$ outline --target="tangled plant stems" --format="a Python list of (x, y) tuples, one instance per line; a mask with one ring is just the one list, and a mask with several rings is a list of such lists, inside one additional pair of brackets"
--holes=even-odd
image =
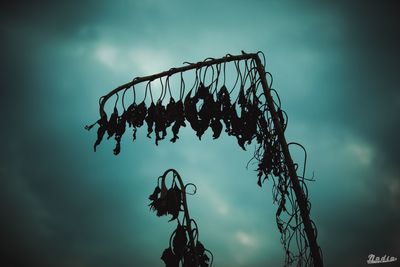
[[(191, 194), (196, 194), (196, 186), (191, 183), (184, 185), (181, 177), (177, 171), (173, 169), (168, 169), (163, 175), (159, 177), (157, 185), (153, 192), (149, 197), (151, 210), (155, 211), (157, 216), (172, 215), (170, 222), (176, 220), (177, 224), (176, 230), (171, 235), (169, 243), (169, 247), (165, 249), (161, 257), (167, 267), (179, 267), (180, 265), (184, 267), (212, 267), (213, 256), (211, 252), (205, 248), (203, 244), (199, 240), (199, 230), (196, 222), (190, 218), (186, 197), (187, 192), (186, 189), (189, 186), (193, 186), (195, 191)], [(171, 185), (169, 189), (165, 181), (169, 174), (172, 174), (172, 180)], [(182, 220), (178, 219), (180, 214), (182, 214)], [(207, 254), (211, 256), (211, 263), (209, 257)]]
[[(189, 125), (196, 133), (200, 140), (209, 127), (212, 131), (214, 139), (218, 139), (224, 130), (229, 136), (234, 136), (242, 150), (255, 141), (256, 147), (252, 160), (257, 162), (257, 184), (261, 187), (264, 181), (269, 178), (272, 182), (273, 202), (277, 204), (276, 220), (285, 252), (285, 267), (294, 264), (298, 266), (323, 266), (322, 253), (317, 243), (317, 233), (315, 225), (310, 218), (310, 205), (306, 181), (311, 179), (306, 178), (306, 153), (304, 147), (295, 142), (287, 143), (284, 134), (289, 118), (282, 108), (278, 94), (272, 87), (272, 75), (265, 71), (265, 57), (261, 52), (246, 55), (243, 51), (242, 55), (233, 56), (229, 54), (219, 59), (209, 58), (197, 63), (189, 63), (185, 66), (145, 77), (138, 77), (126, 84), (120, 86), (100, 98), (99, 103), (100, 118), (93, 124), (85, 128), (89, 130), (97, 125), (97, 139), (94, 145), (95, 151), (107, 132), (108, 138), (114, 137), (116, 144), (114, 151), (115, 156), (121, 152), (120, 143), (128, 125), (132, 130), (132, 141), (136, 139), (136, 130), (146, 124), (148, 138), (154, 137), (156, 145), (168, 135), (167, 131), (170, 127), (172, 132), (171, 142), (176, 142), (179, 138), (179, 129)], [(299, 164), (293, 162), (288, 146), (297, 146), (304, 150), (305, 154), (301, 175), (297, 175)], [(172, 94), (170, 87), (170, 79), (174, 76), (180, 75), (179, 98)], [(227, 85), (228, 75), (226, 71), (228, 64), (232, 64), (236, 72), (234, 86)], [(194, 81), (190, 90), (186, 91), (186, 84), (182, 73), (193, 70)], [(137, 102), (136, 85), (145, 84), (144, 100)], [(161, 90), (158, 100), (154, 101), (151, 83), (159, 83)], [(111, 114), (106, 114), (105, 104), (114, 95), (116, 99)], [(126, 109), (125, 102), (127, 90), (132, 90), (134, 98), (131, 104)], [(270, 84), (266, 81), (270, 77)], [(122, 111), (117, 109), (122, 106)]]

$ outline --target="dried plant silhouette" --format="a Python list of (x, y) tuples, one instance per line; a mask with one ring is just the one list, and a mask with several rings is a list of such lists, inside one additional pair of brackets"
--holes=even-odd
[[(167, 130), (171, 127), (172, 135), (171, 142), (176, 142), (179, 138), (179, 129), (190, 125), (200, 140), (207, 129), (211, 128), (214, 140), (219, 138), (224, 129), (227, 134), (236, 138), (239, 146), (244, 149), (253, 142), (257, 143), (253, 158), (257, 165), (257, 184), (261, 187), (264, 181), (269, 178), (272, 182), (273, 202), (277, 202), (276, 222), (285, 251), (285, 267), (294, 264), (298, 266), (323, 266), (321, 250), (317, 243), (317, 230), (310, 216), (311, 204), (309, 200), (306, 182), (313, 179), (306, 178), (306, 153), (304, 147), (295, 142), (287, 143), (284, 133), (289, 118), (282, 108), (277, 91), (272, 88), (272, 75), (265, 71), (265, 57), (261, 52), (249, 54), (242, 52), (242, 55), (233, 56), (229, 54), (219, 59), (209, 58), (197, 63), (189, 63), (185, 66), (145, 77), (137, 77), (132, 81), (118, 87), (100, 98), (99, 103), (100, 117), (96, 123), (85, 127), (89, 130), (97, 124), (97, 139), (94, 145), (95, 151), (107, 132), (108, 138), (114, 137), (116, 144), (114, 150), (115, 155), (119, 154), (121, 149), (121, 139), (129, 125), (132, 129), (132, 141), (136, 139), (136, 130), (146, 124), (148, 138), (154, 137), (156, 145), (168, 136)], [(297, 146), (304, 150), (304, 164), (294, 163), (289, 150), (289, 146)], [(177, 76), (180, 80), (179, 99), (171, 93), (170, 79)], [(193, 83), (188, 92), (183, 74), (189, 71), (193, 72)], [(227, 71), (228, 65), (232, 65), (237, 75), (233, 75), (235, 82), (231, 87), (226, 81), (231, 79)], [(154, 101), (152, 86), (157, 82), (160, 87), (158, 100)], [(139, 93), (136, 88), (143, 84), (144, 95), (142, 101), (137, 101)], [(127, 108), (125, 104), (128, 91), (132, 91), (131, 103)], [(105, 105), (114, 96), (115, 102), (107, 113)], [(266, 81), (269, 76), (270, 84)]]
[[(194, 192), (189, 194), (196, 194), (196, 186), (191, 183), (184, 185), (181, 177), (177, 171), (173, 169), (168, 169), (163, 175), (158, 178), (157, 186), (149, 197), (150, 202), (149, 207), (155, 211), (157, 216), (172, 215), (172, 217), (169, 221), (177, 220), (177, 228), (171, 235), (168, 248), (164, 250), (161, 258), (167, 267), (179, 267), (179, 263), (184, 267), (205, 267), (212, 266), (212, 260), (213, 256), (211, 252), (205, 248), (203, 244), (199, 240), (199, 231), (196, 221), (190, 218), (186, 197), (188, 186), (194, 186)], [(172, 179), (171, 186), (168, 188), (166, 181), (169, 173), (172, 173)], [(181, 221), (178, 217), (183, 212)], [(207, 254), (211, 255), (211, 261)]]

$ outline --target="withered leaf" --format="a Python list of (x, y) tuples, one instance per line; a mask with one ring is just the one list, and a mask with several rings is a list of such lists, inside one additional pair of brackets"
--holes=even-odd
[(260, 143), (265, 139), (266, 141), (269, 137), (269, 132), (268, 128), (269, 126), (268, 122), (265, 118), (261, 112), (260, 111), (260, 115), (259, 115), (257, 120), (259, 128), (259, 129), (257, 132), (257, 142)]
[(114, 107), (114, 110), (110, 117), (110, 119), (108, 123), (107, 124), (107, 131), (108, 135), (107, 139), (111, 138), (114, 135), (116, 131), (118, 115), (118, 111), (116, 107)]
[(231, 106), (230, 95), (228, 90), (224, 84), (219, 91), (217, 95), (217, 101), (222, 104), (223, 108), (223, 109), (227, 108)]
[(178, 223), (173, 240), (173, 251), (178, 258), (180, 259), (182, 258), (187, 245), (187, 237), (185, 228), (179, 223)]
[(177, 112), (177, 106), (175, 101), (174, 98), (171, 97), (169, 102), (166, 108), (166, 127), (169, 127), (176, 119), (178, 115)]
[(199, 85), (199, 86), (195, 95), (195, 98), (198, 99), (204, 99), (210, 94), (209, 89), (209, 88), (205, 86), (201, 81)]
[(169, 189), (166, 196), (167, 200), (168, 209), (168, 213), (172, 215), (172, 217), (169, 221), (175, 220), (178, 217), (181, 205), (182, 198), (182, 194), (180, 189), (175, 185), (174, 187)]
[(153, 131), (153, 125), (155, 120), (156, 108), (153, 102), (152, 102), (150, 106), (147, 111), (147, 117), (146, 115), (145, 120), (147, 124), (147, 132), (148, 130), (147, 137), (150, 138), (152, 137), (150, 135)]
[(169, 141), (174, 142), (179, 138), (178, 135), (180, 127), (184, 127), (186, 126), (185, 122), (184, 107), (181, 99), (175, 104), (176, 112), (175, 122), (173, 126), (172, 125), (173, 138)]
[(97, 146), (100, 144), (107, 129), (107, 115), (104, 114), (97, 122), (99, 125), (99, 127), (97, 131), (97, 139), (94, 145), (94, 151), (96, 151)]
[(113, 151), (115, 155), (118, 155), (120, 152), (120, 144), (123, 133), (124, 134), (126, 127), (126, 120), (127, 114), (123, 112), (122, 116), (118, 117), (117, 121), (116, 130), (115, 134), (116, 146)]
[(147, 109), (146, 105), (143, 100), (137, 107), (136, 110), (135, 115), (133, 118), (132, 122), (135, 127), (140, 127), (143, 125), (145, 118), (147, 114)]
[(199, 240), (196, 245), (196, 251), (198, 256), (199, 264), (202, 267), (208, 267), (209, 265), (209, 258), (205, 253), (205, 249), (203, 245)]
[(149, 205), (151, 210), (156, 211), (156, 215), (159, 216), (167, 215), (168, 213), (168, 209), (167, 192), (168, 192), (165, 186), (165, 183), (162, 183), (161, 188), (161, 189), (157, 186), (154, 191), (148, 198), (152, 201)]
[(238, 97), (238, 103), (242, 108), (246, 105), (247, 101), (244, 93), (244, 89), (243, 86), (241, 86)]
[(125, 112), (126, 114), (127, 122), (130, 127), (133, 126), (133, 122), (134, 118), (135, 117), (137, 112), (136, 111), (137, 107), (136, 103), (132, 103), (127, 109)]
[(197, 111), (196, 105), (197, 101), (195, 98), (191, 98), (190, 96), (191, 92), (189, 92), (184, 101), (184, 109), (185, 117), (190, 124), (193, 130), (197, 132), (198, 132), (199, 126), (198, 116)]
[(253, 105), (249, 103), (248, 104), (243, 107), (242, 106), (241, 116), (241, 120), (243, 125), (242, 128), (242, 134), (243, 140), (249, 144), (251, 143), (252, 139), (256, 136), (257, 130), (257, 124), (258, 108), (254, 105)]
[[(154, 128), (156, 138), (155, 142), (157, 146), (158, 145), (158, 141), (164, 139), (166, 135), (166, 124), (167, 120), (166, 111), (165, 107), (162, 105), (161, 101), (158, 101), (155, 110), (154, 118), (155, 120), (155, 130)], [(161, 132), (161, 137), (160, 135)]]
[(165, 249), (161, 257), (161, 258), (164, 262), (166, 266), (167, 267), (179, 267), (179, 260), (177, 256), (172, 252), (171, 248), (167, 248), (169, 249)]
[(206, 92), (202, 93), (203, 100), (203, 104), (200, 109), (198, 113), (199, 121), (198, 119), (198, 124), (199, 126), (197, 130), (197, 135), (201, 141), (201, 137), (210, 125), (210, 121), (213, 116), (212, 112), (213, 112), (214, 105), (214, 101), (212, 96), (208, 90), (207, 88)]
[(213, 118), (218, 119), (222, 119), (222, 104), (217, 100), (219, 99), (215, 100), (214, 99), (213, 97), (211, 100), (212, 105), (211, 103), (210, 108), (210, 113), (211, 113)]
[(219, 137), (222, 131), (222, 126), (223, 128), (222, 124), (219, 119), (215, 119), (215, 118), (211, 121), (210, 125), (213, 131), (213, 138), (216, 139)]
[(197, 266), (196, 265), (195, 259), (194, 255), (194, 252), (189, 249), (188, 248), (185, 252), (184, 257), (183, 267), (199, 267)]
[(163, 216), (168, 214), (168, 203), (166, 198), (160, 198), (155, 201), (154, 202), (154, 210), (156, 210), (156, 214), (158, 217)]
[(158, 199), (158, 196), (161, 191), (160, 187), (158, 185), (154, 190), (152, 194), (149, 196), (149, 200), (150, 200), (154, 201)]

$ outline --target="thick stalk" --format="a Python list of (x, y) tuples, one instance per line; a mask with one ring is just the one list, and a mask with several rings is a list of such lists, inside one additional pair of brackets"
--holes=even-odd
[(323, 263), (317, 242), (316, 237), (310, 218), (309, 214), (309, 210), (307, 206), (307, 200), (301, 187), (298, 178), (293, 161), (291, 157), (286, 139), (284, 135), (283, 127), (281, 123), (272, 98), (266, 79), (266, 75), (265, 70), (258, 55), (255, 55), (254, 59), (255, 59), (257, 67), (261, 80), (268, 107), (272, 117), (275, 128), (278, 134), (278, 139), (280, 143), (284, 157), (286, 165), (288, 169), (290, 180), (292, 184), (300, 210), (300, 213), (309, 244), (313, 261), (315, 267), (322, 267)]

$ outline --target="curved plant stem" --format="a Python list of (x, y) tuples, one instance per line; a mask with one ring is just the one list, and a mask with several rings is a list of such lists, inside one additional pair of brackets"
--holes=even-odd
[(192, 228), (191, 227), (191, 219), (190, 217), (186, 199), (186, 195), (185, 186), (181, 177), (178, 172), (174, 169), (167, 169), (162, 176), (164, 180), (165, 179), (168, 173), (172, 172), (174, 177), (177, 178), (178, 181), (181, 188), (182, 197), (182, 201), (184, 210), (184, 214), (186, 222), (187, 231), (189, 236), (191, 249), (194, 255), (196, 266), (199, 266), (199, 262), (197, 253), (196, 251)]
[(132, 81), (122, 85), (114, 89), (105, 95), (100, 98), (100, 104), (99, 111), (101, 116), (105, 115), (104, 106), (107, 100), (113, 95), (121, 91), (129, 88), (139, 83), (146, 81), (152, 81), (166, 76), (170, 76), (177, 73), (181, 73), (187, 71), (217, 64), (225, 63), (233, 61), (248, 59), (255, 59), (259, 55), (252, 53), (254, 54), (246, 54), (235, 56), (228, 55), (222, 58), (216, 59), (212, 59), (196, 63), (190, 64), (189, 65), (177, 68), (171, 68), (170, 70), (166, 71), (156, 74), (143, 77), (137, 77)]
[(279, 140), (289, 173), (289, 175), (299, 206), (300, 210), (300, 214), (303, 221), (305, 231), (308, 239), (313, 260), (315, 267), (319, 267), (323, 265), (322, 259), (319, 251), (319, 247), (317, 243), (316, 237), (309, 214), (309, 210), (307, 206), (307, 200), (302, 189), (301, 188), (293, 161), (289, 151), (288, 146), (286, 139), (284, 135), (284, 131), (273, 101), (266, 79), (266, 75), (264, 67), (261, 62), (260, 58), (256, 55), (255, 59), (258, 71), (261, 78), (261, 83), (263, 87), (267, 102), (268, 107), (272, 116), (273, 122), (278, 135), (278, 140)]

